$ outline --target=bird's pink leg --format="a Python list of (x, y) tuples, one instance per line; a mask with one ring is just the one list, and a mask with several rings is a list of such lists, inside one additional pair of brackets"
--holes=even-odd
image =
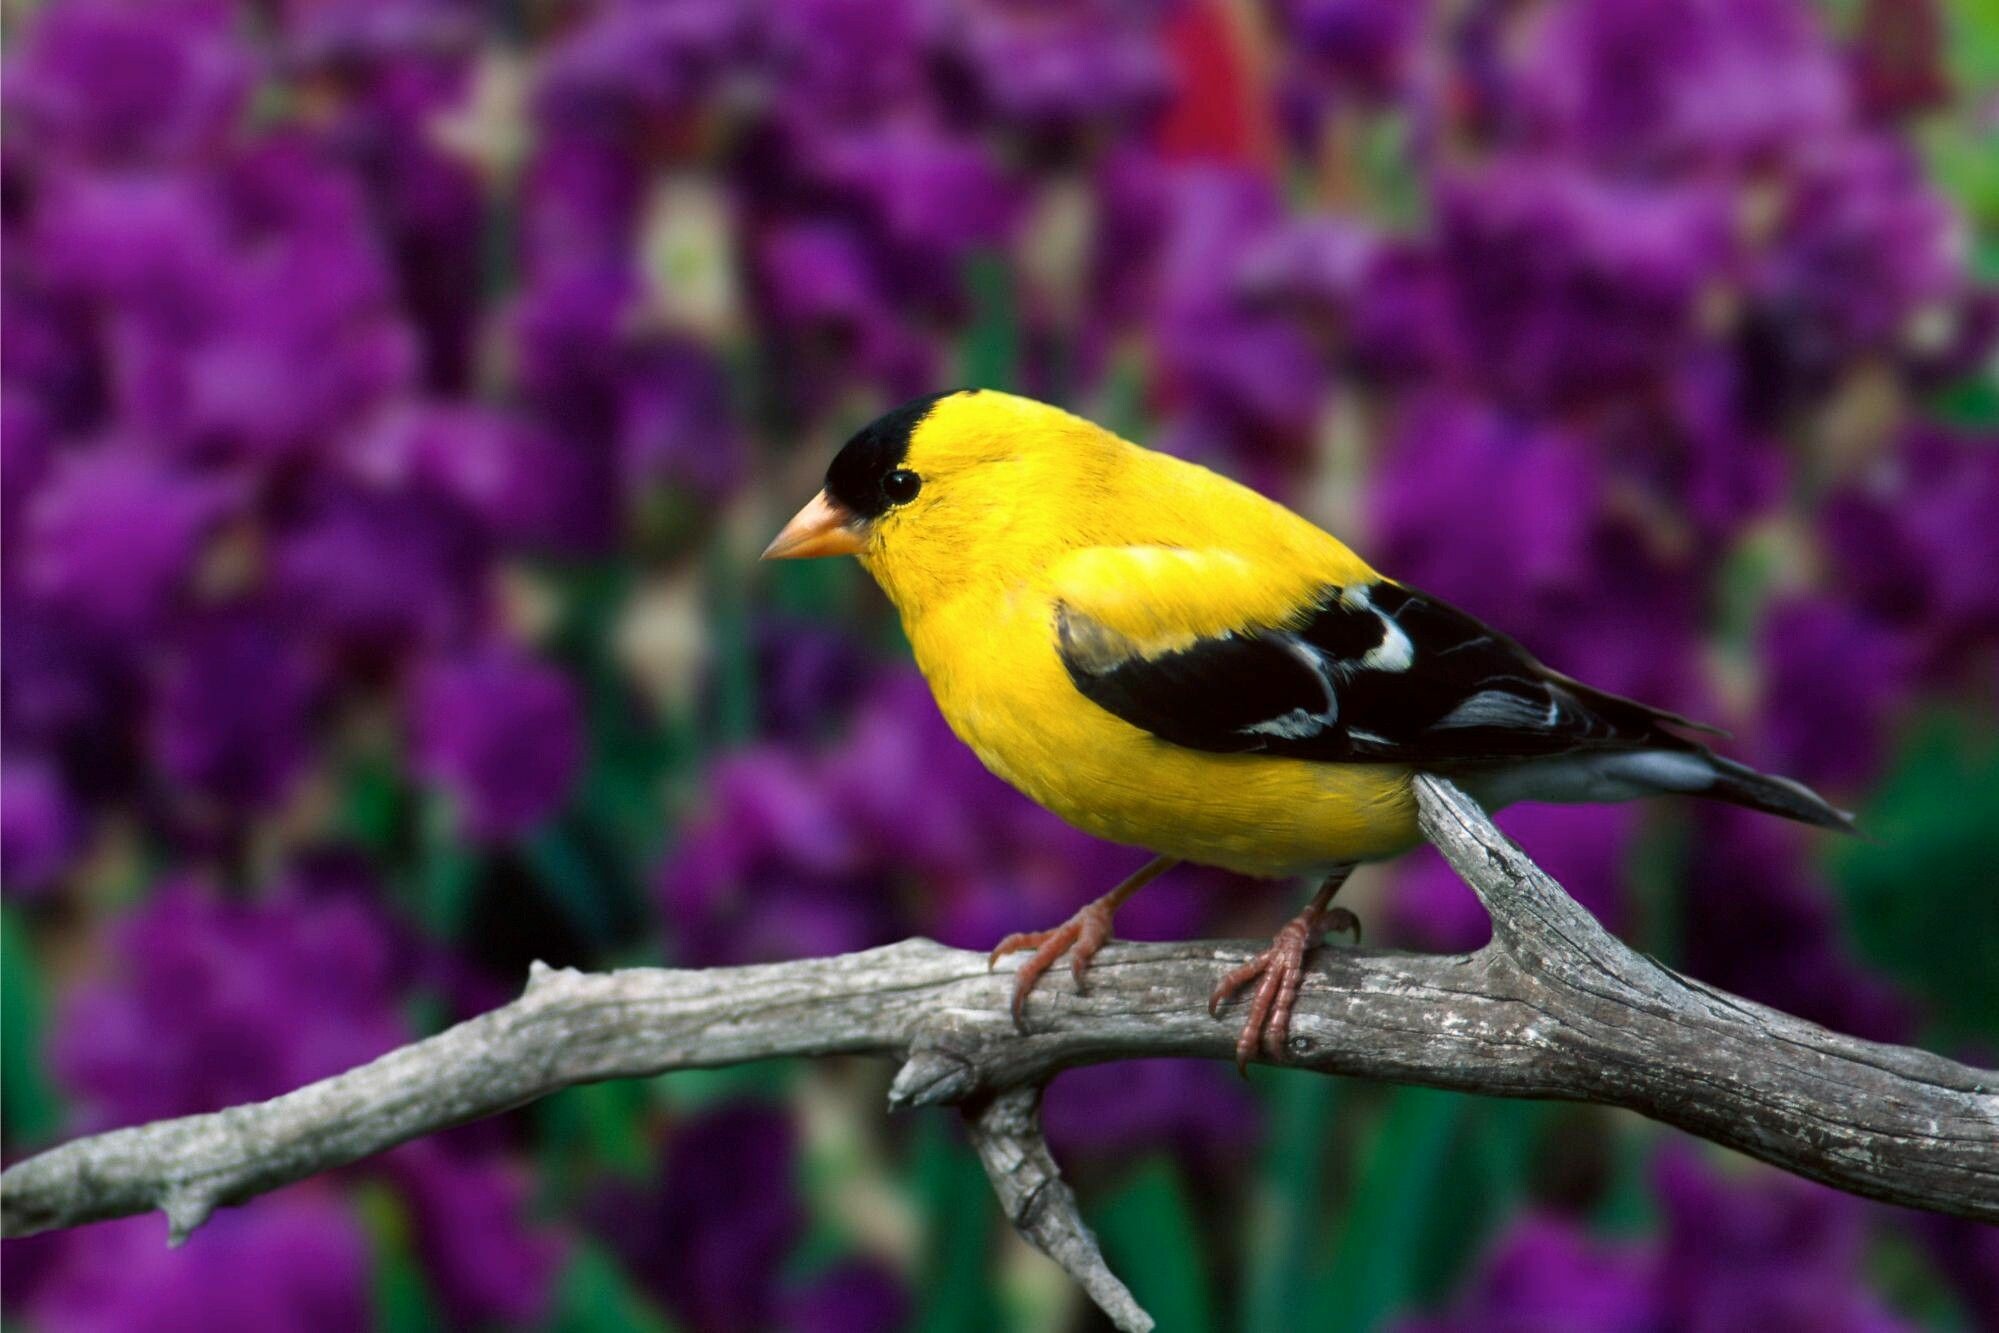
[(1077, 911), (1065, 924), (1049, 930), (1008, 934), (989, 955), (989, 970), (1001, 957), (1028, 948), (1035, 952), (1018, 968), (1011, 1009), (1016, 1026), (1025, 1031), (1024, 1011), (1027, 998), (1041, 976), (1067, 951), (1078, 993), (1086, 991), (1085, 975), (1095, 954), (1110, 940), (1114, 912), (1138, 890), (1178, 863), (1175, 858), (1160, 855), (1108, 892)]
[(1267, 949), (1223, 977), (1210, 997), (1210, 1014), (1218, 1017), (1221, 1006), (1252, 981), (1257, 983), (1244, 1026), (1236, 1046), (1237, 1069), (1246, 1076), (1246, 1064), (1259, 1048), (1274, 1064), (1282, 1062), (1296, 1000), (1303, 978), (1306, 958), (1328, 930), (1351, 931), (1357, 943), (1361, 934), (1358, 918), (1345, 908), (1332, 908), (1329, 903), (1354, 868), (1346, 864), (1327, 876), (1308, 905), (1278, 932)]

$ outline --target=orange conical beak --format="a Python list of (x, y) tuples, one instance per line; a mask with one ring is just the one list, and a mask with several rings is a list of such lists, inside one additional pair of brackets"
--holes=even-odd
[(866, 547), (865, 521), (845, 506), (832, 499), (822, 489), (791, 519), (762, 553), (762, 559), (795, 559), (858, 554)]

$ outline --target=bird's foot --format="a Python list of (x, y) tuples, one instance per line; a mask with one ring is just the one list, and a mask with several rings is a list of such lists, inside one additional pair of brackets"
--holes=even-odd
[(1235, 1049), (1238, 1072), (1246, 1077), (1247, 1064), (1260, 1048), (1272, 1063), (1282, 1063), (1290, 1026), (1308, 955), (1328, 931), (1351, 931), (1357, 943), (1360, 937), (1360, 920), (1344, 907), (1321, 907), (1314, 903), (1283, 926), (1266, 949), (1222, 978), (1209, 998), (1209, 1014), (1218, 1017), (1221, 1007), (1250, 982), (1256, 982), (1249, 1012)]
[(1025, 1003), (1040, 977), (1067, 952), (1077, 992), (1086, 993), (1085, 975), (1095, 955), (1110, 939), (1115, 906), (1107, 896), (1087, 904), (1062, 925), (1049, 930), (1013, 933), (1004, 938), (989, 955), (989, 970), (1003, 956), (1030, 948), (1035, 952), (1018, 968), (1010, 1011), (1016, 1026), (1025, 1032)]

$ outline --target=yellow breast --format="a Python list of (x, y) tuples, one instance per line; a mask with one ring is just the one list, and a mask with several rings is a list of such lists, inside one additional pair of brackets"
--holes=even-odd
[(1059, 817), (1093, 835), (1187, 860), (1262, 876), (1306, 874), (1342, 861), (1389, 857), (1418, 839), (1409, 770), (1400, 766), (1317, 763), (1252, 755), (1211, 754), (1173, 746), (1115, 717), (1077, 693), (1056, 652), (1053, 603), (1046, 595), (1019, 590), (985, 597), (966, 597), (906, 623), (919, 664), (948, 723), (989, 769)]

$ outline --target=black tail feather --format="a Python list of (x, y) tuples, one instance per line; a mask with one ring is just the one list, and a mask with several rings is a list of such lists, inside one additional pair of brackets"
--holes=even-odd
[(1789, 778), (1763, 773), (1731, 759), (1705, 752), (1717, 775), (1713, 785), (1698, 794), (1812, 825), (1848, 833), (1858, 833), (1853, 815), (1832, 805), (1803, 784)]

